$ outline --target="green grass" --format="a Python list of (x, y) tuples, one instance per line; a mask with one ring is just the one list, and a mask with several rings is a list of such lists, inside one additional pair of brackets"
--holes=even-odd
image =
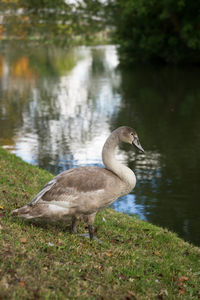
[[(102, 240), (103, 244), (98, 243), (76, 235), (71, 235), (67, 226), (63, 224), (33, 224), (10, 216), (11, 210), (27, 203), (53, 175), (43, 170), (25, 163), (20, 159), (0, 148), (0, 203), (1, 207), (0, 212), (0, 299), (112, 299), (200, 299), (199, 289), (200, 285), (200, 249), (186, 242), (167, 230), (160, 228), (126, 215), (118, 213), (111, 209), (106, 209), (97, 215), (95, 223), (97, 237)], [(79, 231), (82, 232), (86, 231), (85, 224), (80, 224)]]

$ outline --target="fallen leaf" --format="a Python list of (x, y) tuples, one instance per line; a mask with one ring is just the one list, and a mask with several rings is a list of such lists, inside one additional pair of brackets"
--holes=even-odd
[(190, 279), (186, 276), (183, 276), (179, 278), (178, 279), (179, 282), (188, 281)]
[(110, 257), (112, 255), (112, 251), (111, 250), (107, 252), (106, 255), (106, 256)]
[(28, 240), (24, 237), (23, 236), (20, 240), (21, 243), (26, 243), (27, 241)]
[(181, 294), (181, 295), (185, 294), (186, 291), (184, 287), (179, 287), (179, 294)]
[(24, 281), (20, 281), (19, 284), (21, 287), (25, 287), (25, 282)]
[(152, 253), (155, 255), (158, 256), (160, 255), (160, 252), (158, 251), (156, 251)]
[(0, 210), (4, 210), (4, 207), (0, 205)]

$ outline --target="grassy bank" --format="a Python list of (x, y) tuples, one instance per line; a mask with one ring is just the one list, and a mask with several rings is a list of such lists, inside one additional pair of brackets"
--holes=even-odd
[[(166, 230), (141, 221), (135, 218), (120, 214), (111, 209), (107, 209), (98, 214), (95, 224), (97, 237), (102, 240), (103, 244), (92, 242), (85, 238), (69, 234), (69, 229), (62, 224), (32, 224), (10, 216), (10, 211), (30, 201), (34, 194), (38, 192), (45, 183), (53, 177), (47, 172), (25, 163), (20, 159), (0, 149), (0, 266), (0, 299), (124, 299), (200, 299), (199, 289), (200, 285), (200, 249), (185, 242), (174, 234)], [(86, 231), (83, 223), (79, 228), (80, 233)]]

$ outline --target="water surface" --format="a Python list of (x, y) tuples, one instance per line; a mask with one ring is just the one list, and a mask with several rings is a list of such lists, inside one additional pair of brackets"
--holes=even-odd
[(127, 125), (136, 128), (142, 145), (145, 150), (145, 154), (138, 153), (128, 145), (121, 145), (117, 152), (117, 158), (133, 169), (137, 177), (137, 185), (132, 193), (116, 201), (113, 205), (114, 209), (130, 214), (137, 214), (139, 218), (167, 228), (178, 233), (184, 239), (200, 245), (200, 187), (199, 183), (200, 175), (200, 70), (196, 68), (148, 67), (137, 66), (131, 69), (121, 69), (118, 65), (118, 58), (115, 46), (91, 47), (78, 47), (70, 50), (53, 47), (20, 46), (16, 47), (7, 45), (1, 48), (0, 57), (0, 145), (19, 156), (26, 161), (48, 170), (55, 174), (72, 167), (91, 164), (102, 165), (101, 156), (101, 151), (104, 141), (112, 130), (122, 125)]

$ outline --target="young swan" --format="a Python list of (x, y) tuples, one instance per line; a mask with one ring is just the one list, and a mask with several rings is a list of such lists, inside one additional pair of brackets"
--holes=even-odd
[(70, 217), (72, 221), (71, 228), (71, 232), (76, 233), (76, 226), (78, 219), (83, 218), (88, 224), (89, 236), (92, 241), (94, 234), (93, 225), (97, 211), (113, 203), (117, 198), (127, 194), (135, 187), (136, 181), (135, 175), (131, 169), (117, 161), (114, 155), (114, 151), (117, 145), (121, 142), (132, 144), (137, 147), (140, 151), (144, 152), (144, 151), (140, 144), (137, 134), (134, 129), (126, 126), (122, 126), (113, 131), (107, 139), (104, 145), (102, 153), (102, 157), (105, 168), (94, 166), (77, 167), (63, 172), (55, 177), (43, 187), (43, 189), (33, 198), (31, 202), (24, 206), (13, 211), (12, 214), (28, 219), (36, 219), (43, 218), (58, 219)]

